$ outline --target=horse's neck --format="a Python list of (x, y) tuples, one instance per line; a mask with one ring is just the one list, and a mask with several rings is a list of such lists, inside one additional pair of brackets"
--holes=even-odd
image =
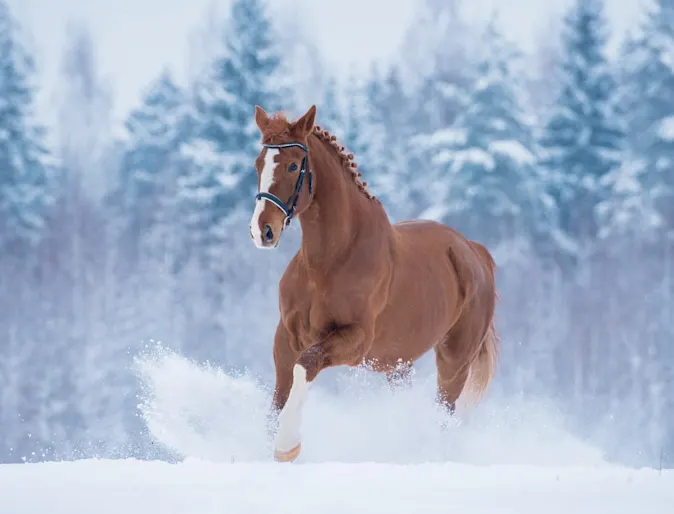
[(313, 201), (309, 207), (300, 217), (302, 229), (302, 251), (309, 266), (314, 269), (322, 267), (329, 268), (345, 254), (354, 243), (361, 224), (368, 222), (369, 217), (368, 213), (370, 200), (365, 197), (343, 167), (336, 153), (314, 135), (309, 138), (310, 164), (316, 179), (316, 184)]

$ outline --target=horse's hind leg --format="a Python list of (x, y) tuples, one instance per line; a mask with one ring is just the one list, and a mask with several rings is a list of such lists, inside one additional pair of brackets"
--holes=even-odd
[(435, 361), (438, 371), (438, 402), (452, 414), (456, 408), (456, 402), (461, 394), (467, 382), (472, 358), (476, 353), (484, 338), (486, 325), (471, 317), (468, 312), (464, 312), (442, 341), (435, 348)]
[(435, 347), (436, 356), (437, 378), (437, 400), (450, 414), (454, 414), (456, 402), (464, 388), (469, 375), (469, 367), (459, 351), (461, 345), (457, 343), (453, 334), (449, 334), (446, 338)]
[(452, 414), (455, 410), (456, 402), (466, 386), (473, 360), (482, 347), (489, 325), (489, 319), (476, 318), (468, 309), (461, 316), (442, 341), (435, 347), (438, 378), (438, 401)]

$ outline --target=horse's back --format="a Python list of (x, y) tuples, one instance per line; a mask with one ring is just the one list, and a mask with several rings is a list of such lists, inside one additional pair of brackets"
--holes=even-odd
[(492, 278), (495, 265), (492, 255), (486, 247), (479, 243), (469, 239), (456, 230), (447, 225), (431, 220), (412, 220), (397, 223), (393, 225), (394, 232), (397, 234), (398, 248), (401, 253), (412, 252), (417, 258), (422, 257), (421, 252), (439, 252), (449, 256), (458, 274), (469, 273), (474, 279), (479, 277), (486, 271), (488, 276), (484, 278), (488, 281)]

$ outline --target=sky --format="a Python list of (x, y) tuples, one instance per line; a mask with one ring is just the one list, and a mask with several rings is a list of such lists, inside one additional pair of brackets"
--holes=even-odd
[[(102, 74), (109, 80), (115, 94), (115, 114), (121, 117), (138, 102), (142, 90), (166, 64), (170, 65), (180, 78), (184, 78), (197, 60), (195, 35), (213, 18), (212, 12), (226, 12), (229, 0), (9, 0), (10, 7), (31, 37), (30, 46), (35, 55), (44, 88), (39, 100), (38, 109), (48, 109), (52, 100), (67, 24), (73, 21), (87, 24), (94, 35)], [(316, 41), (324, 61), (345, 71), (366, 65), (373, 60), (388, 60), (396, 56), (405, 30), (415, 13), (419, 0), (290, 0), (267, 0), (274, 16), (285, 16), (284, 31), (305, 31)], [(544, 32), (548, 17), (565, 6), (569, 0), (508, 0), (506, 9), (503, 0), (472, 0), (467, 3), (469, 14), (477, 19), (485, 19), (500, 2), (499, 15), (507, 35), (521, 43), (525, 50), (531, 50)], [(607, 0), (608, 15), (615, 31), (621, 34), (635, 17), (641, 0)]]

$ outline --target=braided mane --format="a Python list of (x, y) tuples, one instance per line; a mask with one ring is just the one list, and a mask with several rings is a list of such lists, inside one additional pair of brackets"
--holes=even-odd
[[(343, 168), (349, 175), (360, 191), (369, 199), (379, 201), (367, 188), (367, 183), (361, 180), (362, 174), (358, 169), (357, 164), (352, 153), (346, 153), (345, 147), (340, 145), (337, 141), (336, 136), (332, 135), (326, 130), (317, 125), (315, 125), (313, 134), (320, 140), (326, 143), (334, 149), (341, 162)], [(272, 144), (288, 137), (290, 127), (285, 113), (281, 111), (273, 114), (270, 117), (268, 125), (262, 138), (262, 142)]]
[(360, 191), (369, 199), (379, 201), (367, 188), (367, 182), (361, 181), (362, 173), (358, 170), (357, 163), (353, 160), (355, 156), (351, 153), (347, 154), (344, 147), (337, 142), (336, 136), (330, 134), (328, 130), (323, 129), (319, 126), (314, 126), (314, 134), (317, 138), (331, 146), (335, 150), (344, 170), (347, 172)]

